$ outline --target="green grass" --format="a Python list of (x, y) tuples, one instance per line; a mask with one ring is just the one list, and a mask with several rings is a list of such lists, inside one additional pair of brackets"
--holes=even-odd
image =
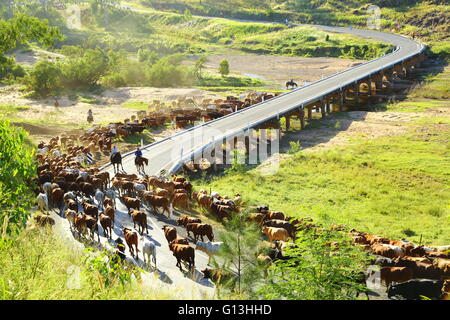
[(436, 75), (432, 75), (425, 78), (424, 84), (419, 87), (414, 89), (409, 95), (410, 97), (415, 98), (441, 99), (450, 99), (450, 69), (447, 67), (443, 72)]
[(114, 141), (122, 141), (127, 143), (136, 145), (141, 144), (141, 140), (144, 143), (142, 144), (147, 145), (152, 143), (156, 141), (148, 130), (144, 130), (142, 134), (136, 134), (130, 135), (124, 139), (122, 140), (117, 139)]
[(427, 111), (432, 108), (443, 107), (450, 107), (450, 101), (428, 100), (430, 101), (410, 101), (402, 102), (387, 106), (387, 110), (389, 111), (412, 112), (423, 112)]
[(142, 101), (128, 101), (122, 104), (122, 106), (123, 106), (130, 109), (143, 111), (147, 111), (148, 109), (148, 101), (147, 103)]
[(380, 56), (391, 50), (391, 46), (380, 42), (365, 39), (353, 36), (341, 34), (328, 33), (312, 27), (301, 26), (293, 28), (261, 34), (251, 35), (240, 39), (235, 46), (240, 49), (246, 51), (267, 54), (276, 54), (298, 56), (321, 56), (340, 57), (354, 59), (358, 58), (370, 60)]
[[(14, 236), (7, 236), (3, 235), (0, 239), (0, 300), (125, 300), (142, 300), (190, 298), (189, 293), (185, 293), (183, 289), (176, 286), (163, 287), (158, 280), (151, 280), (146, 286), (139, 280), (122, 283), (117, 278), (108, 280), (105, 276), (106, 269), (94, 268), (86, 262), (87, 252), (69, 249), (61, 239), (48, 230), (27, 229)], [(78, 275), (80, 287), (72, 289), (70, 285)]]
[(10, 118), (19, 112), (28, 110), (31, 108), (30, 106), (22, 105), (23, 106), (4, 104), (0, 104), (0, 118)]
[(315, 152), (302, 151), (282, 162), (276, 175), (264, 176), (254, 169), (243, 174), (232, 174), (214, 178), (210, 181), (200, 180), (195, 182), (197, 189), (201, 187), (229, 195), (240, 193), (250, 205), (268, 204), (272, 210), (280, 210), (289, 215), (301, 217), (310, 216), (323, 222), (343, 223), (362, 231), (370, 232), (396, 239), (406, 238), (418, 242), (422, 234), (424, 243), (441, 245), (450, 243), (450, 162), (448, 141), (450, 137), (450, 126), (446, 124), (428, 124), (424, 127), (419, 123), (415, 123), (411, 133), (403, 136), (389, 137), (372, 140), (354, 139), (350, 145), (343, 147), (335, 147), (325, 151)]
[(209, 74), (204, 74), (203, 79), (199, 81), (199, 86), (204, 87), (261, 87), (267, 84), (266, 82), (261, 80), (248, 77), (240, 76), (236, 76), (232, 75), (223, 77)]

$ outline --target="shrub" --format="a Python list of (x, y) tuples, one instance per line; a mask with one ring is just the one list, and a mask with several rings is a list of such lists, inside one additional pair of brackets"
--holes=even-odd
[(61, 69), (59, 65), (55, 63), (46, 61), (39, 61), (27, 76), (23, 80), (23, 84), (25, 85), (26, 89), (33, 92), (37, 95), (43, 97), (53, 94), (57, 94), (62, 88), (61, 77), (62, 79), (62, 73)]
[(319, 232), (312, 230), (299, 233), (298, 238), (295, 242), (296, 247), (286, 248), (285, 255), (291, 259), (278, 261), (270, 269), (271, 273), (264, 286), (258, 291), (259, 298), (266, 299), (311, 300), (334, 300), (355, 299), (358, 292), (364, 292), (367, 288), (358, 282), (360, 276), (366, 265), (365, 254), (361, 248), (353, 245), (351, 239), (343, 233), (325, 229)]
[(229, 74), (230, 72), (230, 68), (228, 60), (225, 59), (221, 61), (219, 67), (219, 72), (222, 76), (223, 77)]
[(6, 121), (0, 121), (0, 217), (0, 225), (2, 225), (5, 219), (9, 221), (8, 230), (13, 230), (14, 228), (24, 226), (29, 214), (27, 210), (31, 205), (32, 201), (32, 192), (29, 186), (29, 181), (35, 174), (35, 163), (33, 157), (33, 149), (27, 146), (27, 134), (25, 130), (12, 126)]

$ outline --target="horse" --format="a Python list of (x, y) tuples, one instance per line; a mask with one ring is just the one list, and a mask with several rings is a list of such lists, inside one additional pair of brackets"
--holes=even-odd
[(289, 87), (292, 87), (293, 90), (295, 86), (295, 88), (298, 87), (297, 83), (292, 80), (294, 79), (289, 80), (291, 81), (286, 82), (286, 88), (288, 91)]
[[(119, 171), (119, 164), (122, 168), (123, 173), (124, 171), (124, 169), (122, 163), (122, 157), (120, 153), (121, 152), (118, 152), (113, 155), (112, 154), (110, 161), (111, 159), (111, 163), (113, 166), (115, 174), (116, 173)], [(117, 171), (116, 168), (116, 164), (117, 166)]]
[(136, 167), (138, 172), (146, 173), (145, 172), (145, 166), (148, 166), (148, 159), (143, 157), (136, 157), (135, 162)]

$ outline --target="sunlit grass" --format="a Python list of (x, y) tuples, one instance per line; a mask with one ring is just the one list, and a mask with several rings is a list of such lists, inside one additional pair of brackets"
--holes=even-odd
[(448, 125), (429, 125), (425, 133), (417, 128), (424, 128), (416, 123), (407, 135), (368, 140), (355, 138), (350, 145), (343, 147), (334, 147), (325, 151), (315, 152), (301, 151), (288, 159), (281, 162), (278, 172), (274, 175), (265, 176), (255, 169), (242, 174), (233, 174), (215, 178), (211, 182), (199, 180), (195, 182), (197, 186), (230, 195), (240, 193), (250, 205), (268, 204), (271, 209), (282, 211), (289, 215), (301, 217), (310, 216), (323, 222), (343, 223), (362, 231), (377, 233), (395, 239), (407, 238), (418, 243), (422, 235), (422, 241), (428, 244), (450, 244), (450, 164), (448, 139), (450, 138), (450, 129)]

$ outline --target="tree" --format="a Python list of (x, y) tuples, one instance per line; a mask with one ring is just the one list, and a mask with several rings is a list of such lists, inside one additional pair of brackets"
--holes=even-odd
[(57, 27), (50, 27), (47, 20), (41, 20), (37, 18), (24, 15), (25, 14), (19, 14), (9, 20), (4, 20), (0, 19), (0, 55), (4, 54), (10, 50), (15, 48), (18, 43), (26, 43), (29, 41), (37, 41), (47, 46), (52, 46), (55, 40), (63, 40), (63, 36)]
[(230, 70), (229, 63), (227, 59), (225, 59), (221, 61), (219, 67), (219, 72), (222, 76), (223, 77), (229, 74)]
[[(263, 270), (258, 264), (256, 258), (259, 252), (259, 246), (261, 239), (259, 228), (254, 224), (249, 224), (244, 221), (240, 215), (234, 215), (229, 222), (225, 223), (225, 231), (220, 233), (220, 238), (223, 242), (220, 252), (212, 261), (213, 266), (225, 273), (233, 275), (227, 282), (221, 284), (223, 288), (231, 291), (239, 296), (251, 296), (256, 289), (256, 285), (262, 277)], [(221, 287), (218, 287), (219, 294)]]
[(366, 291), (365, 286), (360, 283), (361, 272), (365, 268), (367, 256), (361, 248), (353, 245), (352, 241), (346, 234), (328, 229), (320, 231), (313, 229), (299, 234), (294, 246), (285, 249), (283, 254), (290, 259), (277, 261), (270, 269), (270, 275), (265, 284), (257, 293), (259, 299), (269, 299), (310, 300), (330, 300), (355, 299), (357, 293)]
[(195, 66), (195, 71), (194, 71), (197, 78), (197, 79), (201, 80), (202, 78), (202, 71), (205, 66), (207, 60), (206, 57), (202, 56), (196, 61)]
[(12, 73), (14, 77), (23, 74), (15, 64), (14, 62), (8, 59), (4, 58), (4, 54), (16, 47), (18, 43), (25, 44), (30, 41), (37, 41), (47, 46), (53, 45), (55, 40), (61, 40), (64, 38), (57, 27), (48, 27), (48, 20), (41, 20), (37, 18), (27, 16), (23, 14), (18, 14), (13, 18), (6, 20), (0, 19), (0, 72), (0, 79)]
[(5, 221), (7, 221), (8, 231), (13, 230), (16, 226), (23, 227), (30, 214), (28, 210), (32, 203), (33, 199), (29, 181), (35, 176), (36, 168), (33, 153), (34, 152), (27, 139), (27, 134), (25, 130), (11, 125), (8, 121), (0, 121), (0, 218), (0, 226), (3, 226)]
[(23, 80), (23, 84), (25, 85), (26, 89), (33, 92), (39, 96), (44, 97), (53, 94), (57, 94), (62, 88), (61, 80), (62, 78), (62, 73), (61, 69), (59, 65), (55, 63), (47, 61), (39, 61), (35, 66), (30, 72)]

